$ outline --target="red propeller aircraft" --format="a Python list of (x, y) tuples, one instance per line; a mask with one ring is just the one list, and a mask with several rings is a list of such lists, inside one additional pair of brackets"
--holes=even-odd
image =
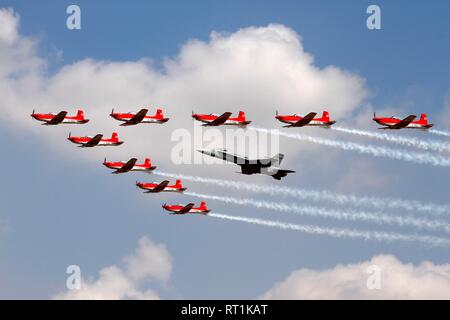
[(152, 166), (150, 158), (145, 158), (145, 159), (144, 163), (140, 164), (136, 164), (137, 160), (136, 158), (132, 158), (126, 162), (125, 161), (111, 162), (107, 162), (105, 157), (103, 164), (103, 165), (111, 169), (115, 169), (116, 170), (111, 173), (115, 174), (124, 173), (131, 171), (144, 171), (146, 172), (154, 170), (157, 166)]
[(106, 146), (117, 146), (123, 144), (123, 141), (119, 141), (118, 134), (114, 131), (110, 139), (103, 139), (103, 135), (102, 134), (98, 134), (93, 137), (91, 136), (83, 136), (85, 137), (77, 136), (73, 136), (72, 137), (70, 133), (69, 134), (68, 140), (76, 144), (77, 144), (81, 145), (78, 147), (83, 147)]
[(190, 203), (185, 206), (181, 205), (168, 205), (166, 204), (162, 205), (163, 209), (167, 210), (173, 214), (185, 214), (189, 213), (193, 214), (197, 213), (198, 214), (203, 214), (205, 215), (211, 211), (207, 208), (207, 207), (205, 202), (201, 202), (199, 207), (195, 208), (194, 203)]
[(160, 183), (152, 183), (136, 182), (136, 185), (140, 188), (144, 190), (148, 190), (144, 193), (149, 193), (170, 192), (179, 192), (181, 193), (187, 189), (182, 186), (181, 180), (176, 180), (176, 183), (173, 185), (169, 185), (169, 180), (165, 180)]
[(240, 111), (237, 117), (233, 118), (229, 117), (233, 114), (230, 112), (226, 112), (221, 115), (213, 114), (196, 114), (192, 111), (192, 117), (196, 120), (204, 123), (203, 126), (210, 126), (231, 125), (235, 125), (244, 127), (252, 122), (246, 120), (245, 112)]
[(135, 125), (141, 123), (156, 123), (161, 124), (167, 122), (170, 118), (164, 118), (163, 111), (162, 109), (157, 109), (155, 116), (147, 116), (148, 109), (142, 109), (138, 112), (134, 114), (130, 112), (124, 113), (115, 113), (113, 108), (110, 116), (117, 120), (125, 122), (120, 125), (125, 126)]
[(316, 118), (317, 112), (311, 112), (303, 117), (296, 115), (298, 114), (290, 115), (279, 115), (277, 110), (276, 113), (275, 118), (280, 121), (289, 124), (282, 127), (293, 127), (314, 126), (329, 127), (337, 121), (330, 121), (329, 112), (324, 110), (322, 117)]
[(375, 113), (374, 114), (373, 120), (379, 124), (385, 126), (378, 129), (399, 129), (406, 128), (423, 129), (425, 130), (430, 128), (434, 125), (428, 123), (427, 115), (423, 113), (418, 121), (414, 121), (417, 115), (410, 115), (403, 119), (399, 119), (394, 117), (377, 117)]
[(49, 113), (45, 114), (41, 113), (35, 113), (35, 110), (32, 111), (31, 117), (39, 121), (45, 122), (42, 125), (57, 125), (62, 123), (73, 124), (83, 124), (89, 122), (89, 119), (85, 119), (84, 112), (82, 109), (79, 109), (76, 116), (67, 116), (68, 112), (66, 111), (62, 111), (58, 113)]

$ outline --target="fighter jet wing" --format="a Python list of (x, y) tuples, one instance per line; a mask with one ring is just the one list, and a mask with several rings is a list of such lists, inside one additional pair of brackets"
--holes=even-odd
[(121, 125), (122, 126), (136, 125), (142, 121), (146, 115), (148, 111), (148, 109), (142, 109), (137, 113), (130, 119)]
[(162, 191), (166, 188), (169, 183), (169, 181), (167, 180), (165, 180), (163, 181), (154, 188), (151, 190), (146, 191), (146, 193), (157, 193)]
[(64, 120), (67, 115), (67, 111), (61, 111), (49, 121), (46, 123), (44, 124), (51, 125), (55, 125), (59, 124)]
[(296, 122), (292, 124), (290, 124), (284, 127), (302, 127), (310, 123), (314, 118), (317, 114), (318, 113), (312, 112), (311, 112)]
[(183, 214), (187, 213), (194, 207), (194, 203), (190, 203), (188, 204), (177, 212), (175, 213), (179, 214)]
[(415, 115), (409, 115), (409, 116), (405, 118), (396, 124), (394, 125), (389, 126), (388, 128), (393, 129), (399, 129), (407, 127), (410, 123), (414, 121), (416, 117)]
[(221, 125), (225, 123), (231, 115), (233, 113), (229, 112), (225, 112), (214, 120), (208, 123), (204, 124), (204, 126), (217, 126)]
[(289, 170), (279, 169), (276, 174), (272, 175), (273, 178), (277, 180), (281, 180), (281, 178), (286, 177), (288, 173), (295, 173), (295, 171), (291, 170)]
[(113, 172), (115, 174), (121, 173), (125, 173), (129, 171), (133, 168), (137, 161), (137, 159), (136, 158), (132, 158), (120, 168)]
[(223, 151), (223, 156), (220, 158), (225, 161), (234, 163), (239, 165), (248, 163), (250, 160), (246, 157), (242, 157), (237, 155), (224, 152)]
[(99, 143), (103, 136), (102, 134), (98, 134), (95, 136), (90, 140), (86, 143), (80, 146), (81, 147), (93, 147), (99, 144)]

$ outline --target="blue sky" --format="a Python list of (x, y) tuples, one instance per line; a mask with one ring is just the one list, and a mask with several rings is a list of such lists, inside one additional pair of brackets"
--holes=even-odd
[[(391, 99), (407, 91), (410, 86), (416, 85), (433, 97), (447, 90), (445, 81), (449, 68), (448, 54), (449, 24), (447, 17), (448, 4), (444, 1), (434, 1), (432, 5), (425, 5), (420, 2), (399, 1), (395, 2), (384, 1), (378, 2), (383, 9), (382, 32), (368, 32), (365, 23), (367, 17), (365, 10), (371, 1), (348, 1), (340, 3), (333, 1), (285, 1), (281, 4), (269, 1), (193, 1), (185, 4), (175, 1), (134, 1), (130, 4), (102, 1), (82, 1), (78, 2), (83, 11), (83, 30), (73, 32), (58, 26), (65, 25), (66, 15), (58, 14), (64, 11), (71, 1), (46, 1), (38, 3), (15, 1), (2, 1), (5, 7), (14, 7), (21, 15), (23, 22), (21, 28), (24, 34), (42, 37), (41, 49), (50, 56), (53, 49), (63, 50), (64, 54), (63, 63), (69, 63), (88, 57), (123, 61), (150, 57), (158, 61), (163, 57), (175, 55), (185, 41), (192, 38), (207, 39), (212, 30), (232, 32), (242, 27), (266, 25), (270, 23), (281, 23), (293, 28), (302, 36), (306, 50), (314, 54), (318, 66), (333, 64), (361, 73), (368, 81), (373, 90), (383, 90), (383, 94), (377, 95), (377, 99)], [(380, 73), (380, 62), (383, 67), (394, 71), (387, 77)]]
[[(297, 268), (325, 269), (343, 263), (359, 262), (381, 253), (393, 254), (405, 262), (432, 261), (436, 263), (448, 263), (449, 249), (398, 243), (391, 244), (329, 238), (198, 217), (174, 217), (165, 215), (159, 207), (162, 202), (175, 200), (169, 196), (157, 196), (155, 200), (146, 198), (132, 186), (139, 175), (111, 176), (95, 161), (81, 161), (74, 156), (79, 150), (59, 151), (41, 140), (17, 132), (9, 125), (1, 125), (0, 140), (4, 152), (1, 163), (4, 168), (0, 197), (2, 203), (0, 219), (7, 222), (7, 231), (0, 235), (0, 298), (48, 298), (64, 290), (66, 265), (79, 264), (86, 276), (95, 277), (101, 268), (114, 264), (133, 251), (139, 238), (146, 235), (156, 242), (165, 244), (173, 259), (173, 273), (169, 283), (157, 290), (162, 298), (256, 298)], [(130, 3), (99, 1), (76, 1), (82, 11), (82, 30), (70, 31), (65, 28), (65, 9), (72, 1), (0, 1), (0, 7), (12, 7), (20, 16), (20, 34), (39, 39), (38, 52), (47, 62), (50, 75), (65, 66), (87, 58), (110, 61), (133, 61), (150, 57), (159, 68), (166, 57), (175, 57), (190, 38), (207, 41), (212, 30), (232, 33), (241, 28), (279, 23), (295, 30), (301, 37), (305, 51), (314, 56), (316, 67), (334, 65), (364, 77), (370, 96), (363, 102), (378, 108), (398, 108), (402, 114), (426, 112), (437, 125), (450, 124), (442, 117), (444, 100), (450, 91), (448, 76), (450, 69), (450, 39), (449, 2), (436, 0), (431, 4), (424, 1), (376, 1), (382, 10), (382, 31), (369, 31), (366, 27), (366, 7), (374, 1), (134, 1)], [(336, 164), (321, 171), (320, 165), (309, 167), (300, 163), (312, 160), (309, 156), (299, 155), (299, 179), (286, 180), (286, 185), (299, 187), (337, 189), (337, 182), (359, 159), (370, 161), (376, 175), (388, 176), (389, 184), (376, 190), (362, 189), (363, 193), (447, 203), (449, 173), (446, 168), (435, 168), (339, 152)], [(283, 219), (269, 212), (210, 202), (217, 211), (240, 215), (250, 214), (266, 218)], [(267, 184), (263, 178), (232, 175), (230, 179)], [(224, 189), (211, 188), (208, 193), (222, 193)], [(296, 221), (314, 224), (312, 217)], [(187, 196), (179, 196), (178, 201), (190, 201)], [(65, 137), (67, 130), (54, 131)], [(419, 137), (423, 133), (407, 133)], [(321, 156), (316, 150), (312, 156)]]

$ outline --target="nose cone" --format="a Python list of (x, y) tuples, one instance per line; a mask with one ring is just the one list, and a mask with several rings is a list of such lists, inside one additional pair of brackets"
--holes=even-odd
[(214, 152), (213, 150), (199, 149), (197, 151), (203, 154), (214, 157)]

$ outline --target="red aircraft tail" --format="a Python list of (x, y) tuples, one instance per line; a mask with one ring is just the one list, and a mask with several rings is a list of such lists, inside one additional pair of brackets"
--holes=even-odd
[(422, 113), (420, 119), (420, 123), (423, 125), (428, 125), (428, 121), (427, 116), (425, 113)]
[(238, 114), (238, 119), (244, 121), (246, 120), (246, 116), (244, 111), (240, 111)]
[(81, 109), (79, 109), (77, 113), (77, 119), (80, 120), (84, 120), (85, 118), (84, 111)]
[(157, 109), (155, 116), (157, 119), (162, 119), (164, 118), (163, 114), (163, 110), (161, 109)]
[(199, 208), (200, 210), (204, 210), (207, 211), (208, 209), (206, 205), (206, 202), (201, 202)]
[(329, 113), (328, 111), (324, 111), (323, 113), (322, 120), (326, 122), (329, 122), (330, 120)]
[(112, 141), (117, 142), (119, 141), (119, 138), (117, 133), (115, 132), (113, 132), (111, 138)]
[(176, 180), (175, 187), (181, 189), (182, 188), (182, 184), (181, 180)]
[(145, 158), (144, 165), (147, 167), (151, 167), (151, 159), (149, 158)]

